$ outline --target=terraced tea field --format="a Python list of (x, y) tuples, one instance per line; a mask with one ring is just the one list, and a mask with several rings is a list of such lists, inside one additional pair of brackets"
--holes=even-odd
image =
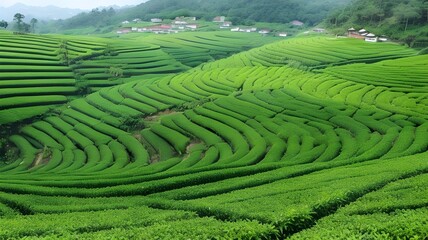
[(5, 32), (0, 32), (0, 125), (20, 121), (43, 113), (57, 106), (82, 95), (99, 90), (103, 88), (117, 85), (134, 80), (136, 76), (140, 80), (183, 72), (204, 62), (209, 61), (271, 42), (275, 40), (274, 38), (263, 38), (257, 35), (253, 36), (253, 40), (248, 42), (245, 35), (227, 33), (193, 33), (185, 39), (177, 39), (166, 36), (162, 36), (152, 39), (140, 39), (114, 40), (90, 37), (57, 36), (15, 35)]
[[(84, 77), (94, 92), (82, 97), (65, 98), (65, 105), (26, 125), (8, 138), (19, 150), (19, 157), (1, 164), (0, 173), (0, 238), (16, 238), (133, 239), (377, 239), (428, 238), (427, 220), (428, 190), (427, 184), (428, 162), (428, 55), (418, 55), (416, 50), (393, 44), (366, 43), (352, 39), (320, 38), (298, 38), (271, 43), (213, 62), (235, 51), (242, 40), (235, 35), (219, 36), (215, 33), (207, 33), (206, 37), (192, 35), (156, 36), (133, 40), (126, 46), (106, 40), (84, 46), (93, 51), (102, 44), (108, 44), (104, 54), (87, 59), (84, 53), (75, 54), (72, 59), (80, 59), (67, 66), (73, 74)], [(109, 78), (100, 70), (116, 64), (124, 64), (123, 75), (113, 85), (103, 84)], [(161, 64), (152, 68), (149, 61)], [(248, 43), (253, 47), (261, 41)]]

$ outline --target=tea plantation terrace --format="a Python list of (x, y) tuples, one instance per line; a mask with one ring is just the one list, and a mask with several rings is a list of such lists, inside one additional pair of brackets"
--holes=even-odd
[(253, 41), (248, 42), (245, 36), (239, 34), (231, 36), (230, 33), (198, 33), (194, 40), (188, 40), (165, 36), (149, 39), (110, 40), (101, 38), (52, 35), (43, 36), (31, 35), (15, 35), (8, 33), (0, 32), (0, 58), (2, 62), (0, 69), (0, 123), (5, 124), (20, 121), (43, 113), (57, 106), (89, 92), (135, 80), (135, 77), (142, 76), (149, 78), (182, 72), (187, 70), (206, 61), (222, 57), (275, 40), (271, 38), (264, 39), (255, 34)]
[[(119, 54), (115, 56), (99, 56), (74, 66), (74, 72), (84, 70), (81, 74), (102, 74), (85, 70), (85, 64), (99, 66), (115, 60), (130, 65), (135, 49), (156, 58), (159, 51), (169, 55), (183, 69), (174, 74), (163, 74), (147, 77), (139, 62), (133, 71), (141, 75), (119, 85), (102, 88), (84, 97), (72, 100), (49, 116), (25, 126), (9, 139), (20, 149), (19, 159), (0, 166), (0, 221), (2, 238), (120, 238), (176, 239), (203, 238), (279, 239), (378, 238), (427, 237), (426, 216), (427, 188), (424, 184), (428, 170), (427, 156), (428, 140), (428, 95), (426, 91), (427, 55), (418, 55), (417, 51), (394, 44), (373, 44), (353, 39), (319, 38), (298, 38), (272, 43), (186, 70), (195, 65), (179, 47), (205, 38), (199, 37), (180, 38), (179, 35), (147, 38), (147, 44), (159, 37), (160, 48), (150, 47), (145, 49), (112, 46)], [(210, 40), (211, 52), (220, 52), (215, 40)], [(201, 49), (202, 45), (194, 44), (192, 48)]]

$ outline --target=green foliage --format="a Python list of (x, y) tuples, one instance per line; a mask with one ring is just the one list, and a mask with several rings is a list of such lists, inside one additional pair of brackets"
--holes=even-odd
[(1, 22), (0, 20), (0, 28), (5, 28), (5, 30), (8, 26), (9, 25), (7, 21), (2, 20)]
[(133, 132), (137, 130), (141, 130), (145, 128), (145, 123), (143, 119), (141, 118), (135, 117), (131, 117), (133, 118), (126, 118), (122, 120), (121, 119), (121, 124), (120, 128), (125, 131), (128, 132)]
[(141, 4), (135, 7), (118, 13), (116, 18), (127, 19), (132, 19), (138, 17), (148, 20), (153, 17), (159, 17), (168, 19), (172, 19), (178, 16), (195, 16), (210, 21), (216, 16), (224, 15), (237, 24), (251, 24), (255, 22), (271, 22), (288, 23), (297, 19), (304, 21), (309, 25), (313, 25), (321, 21), (328, 13), (331, 9), (348, 3), (349, 1), (321, 1), (316, 2), (308, 1), (282, 1), (278, 0), (272, 1), (260, 1), (256, 2), (236, 1), (232, 2), (224, 0), (217, 0), (208, 2), (196, 0), (188, 0), (177, 2), (169, 0), (159, 0)]
[(424, 40), (427, 36), (422, 32), (418, 31), (418, 29), (422, 29), (428, 22), (428, 11), (426, 5), (426, 1), (422, 0), (411, 0), (401, 1), (395, 0), (379, 1), (359, 0), (342, 9), (337, 10), (328, 17), (324, 22), (331, 27), (341, 27), (341, 34), (351, 27), (362, 27), (377, 34), (383, 34), (395, 39), (401, 40), (410, 46), (413, 46), (415, 40)]
[(25, 27), (25, 23), (23, 23), (23, 19), (26, 17), (24, 15), (20, 13), (16, 13), (14, 16), (14, 20), (16, 23), (16, 30), (19, 32), (28, 32), (26, 31), (25, 31), (26, 25)]
[(187, 110), (193, 109), (206, 103), (211, 102), (214, 100), (210, 98), (205, 98), (198, 101), (187, 102), (179, 105), (174, 108), (174, 110), (181, 112)]
[(12, 162), (16, 160), (19, 154), (19, 149), (11, 144), (6, 138), (0, 138), (0, 161), (3, 162), (8, 163)]
[[(184, 39), (174, 36), (158, 36), (143, 43), (138, 39), (130, 40), (106, 39), (88, 37), (24, 35), (2, 32), (0, 36), (2, 40), (0, 58), (2, 62), (0, 69), (0, 83), (1, 105), (0, 124), (8, 123), (21, 120), (41, 114), (57, 104), (62, 104), (69, 100), (88, 94), (103, 88), (141, 79), (150, 79), (187, 70), (192, 66), (201, 64), (205, 61), (243, 50), (242, 46), (243, 42), (247, 48), (256, 46), (275, 40), (258, 36), (249, 43), (244, 36), (228, 33), (196, 33), (186, 34), (190, 39)], [(123, 103), (131, 108), (151, 113), (156, 112), (157, 106), (138, 103), (133, 99), (128, 99)], [(193, 40), (198, 42), (198, 47), (193, 47), (188, 45), (196, 44)], [(217, 44), (208, 44), (212, 42), (217, 42)]]
[(36, 25), (38, 22), (38, 20), (34, 18), (33, 17), (30, 21), (31, 28), (31, 32), (34, 33), (35, 33)]
[[(249, 47), (261, 44), (264, 40), (247, 40), (238, 33), (224, 33), (220, 32), (147, 37), (127, 40), (97, 39), (90, 37), (49, 37), (29, 35), (4, 35), (0, 44), (0, 56), (4, 62), (0, 67), (0, 119), (9, 119), (4, 113), (20, 116), (37, 104), (68, 103), (43, 117), (19, 127), (8, 140), (20, 150), (16, 160), (0, 164), (0, 238), (77, 238), (88, 239), (111, 238), (183, 239), (194, 238), (221, 239), (348, 238), (426, 238), (427, 174), (428, 125), (427, 72), (427, 58), (411, 49), (394, 44), (374, 44), (356, 40), (324, 37), (303, 37), (271, 44), (188, 70), (190, 66), (241, 50), (244, 39)], [(61, 44), (63, 38), (71, 67), (61, 65), (59, 52), (51, 51)], [(73, 95), (78, 84), (98, 90), (73, 100), (64, 97)], [(121, 66), (124, 76), (135, 76), (130, 78), (110, 79), (109, 68)], [(114, 81), (108, 88), (104, 83)], [(32, 48), (22, 48), (26, 43)]]
[(123, 77), (124, 72), (122, 68), (120, 67), (122, 66), (111, 66), (108, 71), (113, 77), (118, 78)]
[(62, 25), (62, 27), (66, 29), (91, 26), (102, 27), (114, 24), (114, 22), (111, 17), (115, 15), (116, 11), (112, 8), (107, 9), (105, 8), (101, 10), (97, 8), (93, 9), (89, 12), (84, 12), (77, 15), (65, 21), (62, 21), (58, 24)]

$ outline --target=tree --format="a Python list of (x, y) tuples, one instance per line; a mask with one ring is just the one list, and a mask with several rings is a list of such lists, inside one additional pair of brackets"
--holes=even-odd
[(109, 68), (109, 73), (115, 77), (123, 77), (123, 68), (122, 70), (121, 66), (113, 66)]
[(369, 3), (366, 7), (365, 12), (367, 19), (370, 19), (370, 22), (373, 22), (373, 19), (377, 18), (381, 19), (381, 17), (383, 14), (383, 12), (381, 8), (377, 6), (373, 3)]
[(22, 23), (22, 32), (29, 33), (31, 30), (31, 25), (26, 23)]
[(0, 28), (5, 28), (5, 30), (8, 26), (8, 22), (7, 22), (3, 20), (1, 21), (0, 22)]
[(423, 6), (424, 9), (426, 13), (426, 22), (428, 22), (428, 0), (426, 1), (424, 1), (422, 6)]
[(416, 36), (412, 35), (409, 35), (404, 38), (404, 42), (410, 47), (414, 47), (413, 46), (416, 40)]
[(24, 15), (20, 13), (16, 13), (14, 16), (14, 21), (16, 22), (18, 31), (22, 31), (23, 29), (23, 20), (25, 17)]
[(404, 30), (406, 33), (408, 26), (409, 20), (412, 19), (420, 17), (419, 10), (419, 9), (412, 4), (410, 3), (406, 4), (400, 3), (400, 4), (396, 6), (393, 10), (394, 14), (398, 19), (401, 23), (404, 19), (405, 24), (405, 28)]
[(38, 20), (34, 18), (32, 18), (30, 22), (31, 26), (31, 29), (34, 34), (35, 31), (35, 26), (38, 22)]

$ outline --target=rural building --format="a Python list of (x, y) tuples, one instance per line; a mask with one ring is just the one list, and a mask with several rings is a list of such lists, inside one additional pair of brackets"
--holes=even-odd
[(296, 20), (294, 20), (290, 23), (294, 26), (302, 26), (305, 24), (303, 22)]
[(231, 31), (234, 32), (239, 32), (240, 30), (240, 28), (238, 27), (234, 27), (236, 28), (231, 28)]
[(220, 26), (220, 28), (230, 28), (232, 26), (232, 22), (228, 21), (223, 22)]
[[(353, 38), (360, 39), (364, 39), (365, 37), (366, 36), (362, 36), (359, 32), (360, 31), (355, 31), (357, 30), (353, 28), (349, 28), (348, 31), (348, 37)], [(366, 31), (365, 29), (361, 29), (363, 30), (362, 33), (365, 33)]]
[(347, 30), (348, 34), (347, 33), (348, 37), (353, 37), (351, 36), (359, 34), (357, 33), (355, 28), (352, 27)]
[(370, 33), (365, 29), (357, 30), (353, 28), (349, 28), (348, 31), (348, 37), (353, 38), (365, 40), (367, 42), (384, 42), (388, 40), (386, 36), (383, 35), (379, 37), (372, 33)]
[(188, 22), (181, 20), (176, 20), (172, 23), (176, 25), (184, 25), (188, 24)]
[(130, 28), (124, 28), (117, 30), (117, 32), (115, 33), (120, 34), (126, 34), (132, 32), (132, 29)]
[(157, 34), (162, 33), (171, 33), (172, 26), (170, 25), (162, 24), (164, 25), (157, 25), (153, 26), (145, 27), (138, 29), (138, 32), (152, 32)]
[(213, 19), (213, 23), (214, 22), (222, 23), (225, 22), (225, 16), (217, 16)]
[(368, 34), (367, 30), (366, 29), (362, 29), (358, 31), (358, 35), (359, 34), (364, 36)]
[(123, 21), (122, 24), (129, 24), (131, 22), (127, 21)]
[(365, 41), (368, 42), (378, 42), (378, 37), (376, 37), (376, 35), (372, 33), (369, 33), (365, 35)]
[(313, 29), (314, 32), (319, 33), (324, 33), (325, 31), (325, 29), (321, 28), (317, 28)]
[(270, 32), (270, 30), (266, 29), (262, 29), (258, 32), (261, 34), (269, 34)]
[(256, 32), (257, 30), (258, 29), (254, 27), (252, 28), (239, 28), (239, 32), (245, 32), (249, 33), (252, 32)]
[(186, 28), (194, 30), (198, 28), (198, 25), (196, 24), (188, 24), (184, 26), (186, 27)]
[(287, 33), (283, 32), (281, 32), (277, 34), (279, 35), (277, 36), (282, 37), (287, 37)]
[(241, 28), (240, 27), (239, 32), (249, 32), (247, 33), (251, 32), (251, 29), (247, 28)]
[(137, 23), (141, 22), (141, 19), (140, 18), (136, 18), (132, 21), (135, 23)]
[(132, 27), (131, 30), (133, 31), (137, 31), (138, 30), (137, 27)]
[(378, 41), (383, 42), (384, 42), (388, 41), (388, 39), (385, 35), (381, 35), (378, 39)]
[(190, 17), (178, 16), (180, 17), (176, 17), (175, 20), (176, 21), (196, 21), (196, 17)]
[(152, 18), (151, 21), (153, 23), (161, 23), (163, 20), (159, 18)]

